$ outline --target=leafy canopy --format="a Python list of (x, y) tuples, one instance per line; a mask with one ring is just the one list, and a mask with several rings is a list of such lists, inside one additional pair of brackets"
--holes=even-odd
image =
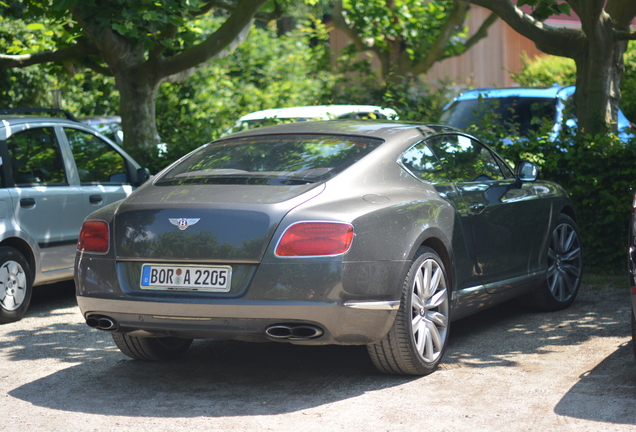
[[(361, 38), (366, 41), (373, 41), (373, 45), (382, 51), (390, 51), (394, 48), (389, 45), (394, 41), (402, 45), (413, 63), (427, 56), (453, 9), (453, 1), (443, 0), (434, 0), (426, 3), (420, 0), (397, 0), (390, 2), (383, 0), (369, 0), (365, 1), (343, 0), (343, 14), (356, 30)], [(443, 53), (444, 58), (462, 53), (464, 48), (463, 42), (467, 36), (467, 27), (461, 25), (450, 40)]]

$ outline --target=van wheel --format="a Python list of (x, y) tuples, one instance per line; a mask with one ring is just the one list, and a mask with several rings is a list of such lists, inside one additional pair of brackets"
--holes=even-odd
[(30, 303), (32, 295), (32, 278), (28, 262), (20, 252), (13, 247), (0, 247), (0, 323), (8, 323), (20, 320), (24, 315)]

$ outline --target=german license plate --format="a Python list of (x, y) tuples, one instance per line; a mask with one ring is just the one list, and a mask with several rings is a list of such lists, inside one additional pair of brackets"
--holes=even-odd
[(140, 285), (141, 289), (156, 290), (192, 291), (213, 292), (229, 292), (231, 287), (231, 274), (232, 270), (231, 266), (215, 266), (185, 265), (177, 266), (171, 265), (143, 264), (142, 269), (141, 281)]

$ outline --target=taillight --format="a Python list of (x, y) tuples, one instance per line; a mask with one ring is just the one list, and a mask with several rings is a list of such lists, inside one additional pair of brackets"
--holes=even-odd
[(108, 252), (109, 248), (109, 229), (108, 224), (104, 221), (93, 220), (89, 221), (85, 221), (82, 226), (78, 243), (78, 250), (87, 252), (104, 253)]
[(277, 256), (286, 257), (298, 257), (338, 255), (347, 252), (351, 245), (354, 235), (353, 227), (349, 223), (331, 222), (300, 222), (288, 227), (278, 244), (275, 252)]

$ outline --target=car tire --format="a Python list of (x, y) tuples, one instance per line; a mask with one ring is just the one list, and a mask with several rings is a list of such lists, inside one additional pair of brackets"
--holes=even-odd
[(382, 372), (392, 374), (427, 375), (437, 368), (443, 356), (449, 336), (450, 314), (450, 288), (443, 263), (435, 251), (423, 246), (417, 252), (404, 282), (399, 308), (394, 322), (388, 334), (378, 343), (367, 346), (373, 364)]
[(521, 297), (522, 304), (533, 309), (544, 311), (555, 311), (569, 308), (578, 293), (581, 281), (583, 265), (583, 255), (580, 235), (576, 223), (567, 215), (561, 214), (551, 235), (548, 250), (548, 269), (544, 280), (537, 289)]
[(120, 333), (112, 333), (112, 337), (115, 343), (122, 353), (134, 359), (157, 362), (167, 361), (176, 359), (182, 356), (189, 348), (193, 340), (189, 339), (173, 337), (160, 337), (156, 338), (148, 337), (135, 337)]
[(32, 284), (33, 280), (28, 262), (22, 254), (17, 250), (11, 247), (4, 246), (0, 248), (0, 323), (8, 323), (20, 320), (24, 315), (30, 303), (32, 295)]

